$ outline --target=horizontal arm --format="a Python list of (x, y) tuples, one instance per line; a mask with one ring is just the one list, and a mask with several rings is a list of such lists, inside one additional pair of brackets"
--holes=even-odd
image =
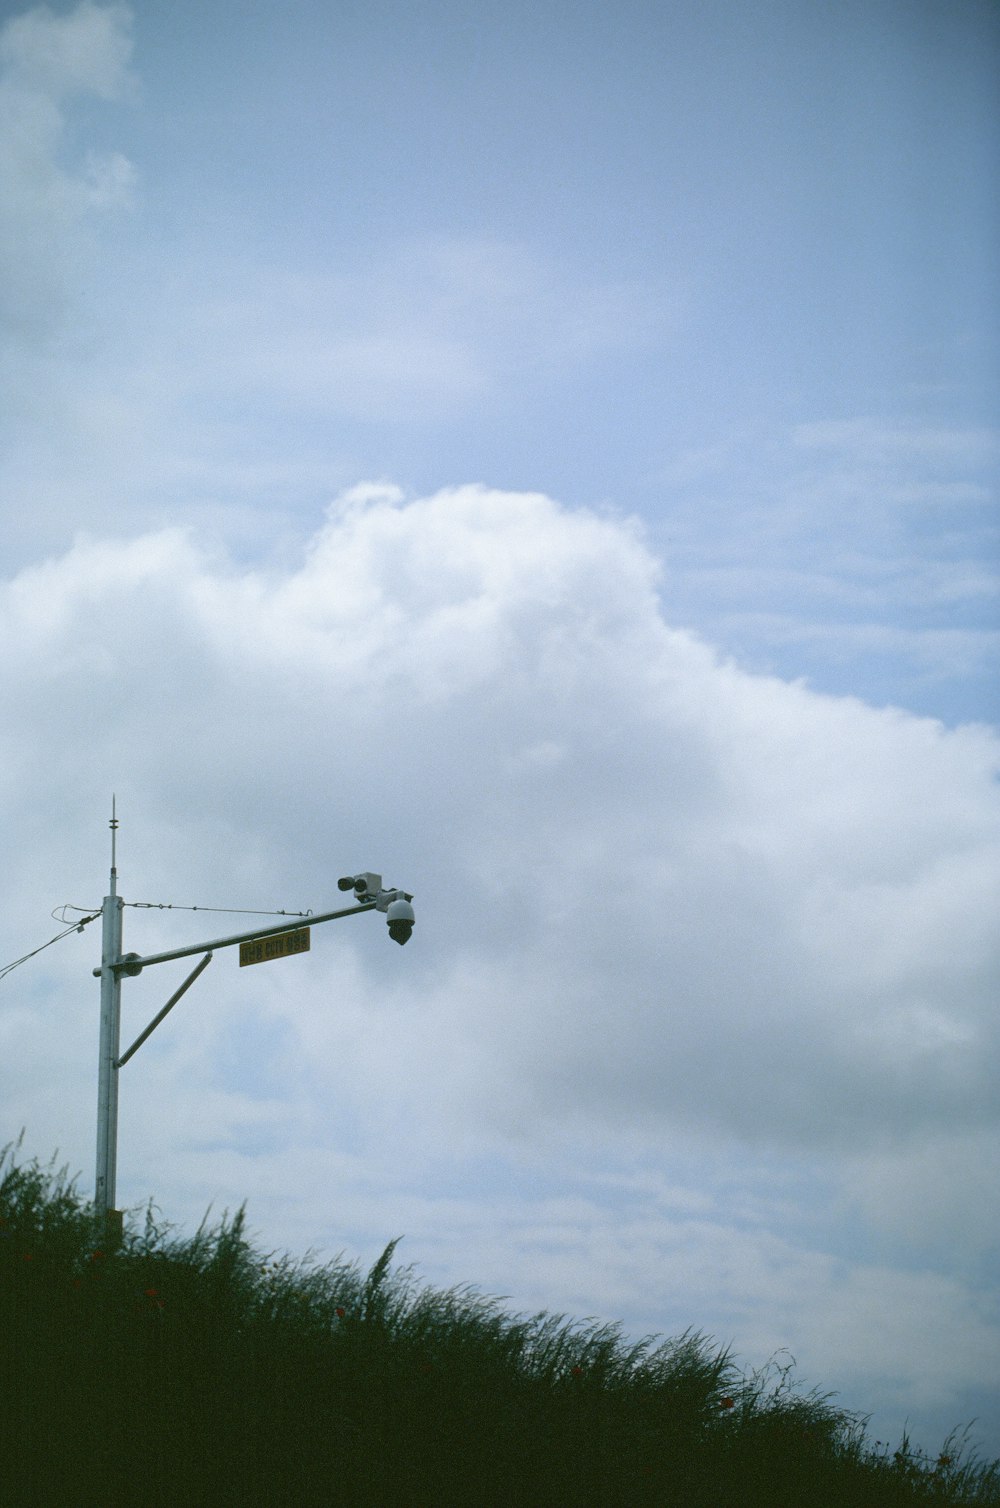
[[(303, 927), (310, 926), (375, 909), (375, 902), (366, 902), (349, 908), (293, 919), (287, 918), (280, 923), (211, 941), (202, 942), (144, 957), (133, 955), (126, 955), (112, 963), (110, 967), (116, 972), (124, 971), (131, 975), (136, 974), (147, 966), (205, 952), (213, 952), (245, 942), (276, 935)], [(102, 968), (92, 970), (96, 978), (102, 974)]]

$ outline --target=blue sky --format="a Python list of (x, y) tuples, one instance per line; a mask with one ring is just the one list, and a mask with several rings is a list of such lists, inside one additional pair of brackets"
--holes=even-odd
[[(220, 961), (123, 1073), (121, 1195), (187, 1221), (241, 1199), (271, 1245), (371, 1254), (403, 1230), (407, 1255), (433, 1282), (478, 1282), (514, 1304), (621, 1318), (635, 1331), (707, 1328), (754, 1366), (788, 1346), (810, 1383), (835, 1388), (885, 1436), (905, 1422), (931, 1445), (967, 1418), (999, 1454), (996, 1186), (997, 612), (997, 172), (1000, 15), (978, 1), (671, 6), (210, 4), (0, 7), (0, 318), (4, 828), (22, 880), (2, 927), (3, 962), (44, 940), (54, 905), (101, 902), (111, 790), (120, 798), (122, 892), (131, 902), (327, 909), (337, 874), (370, 866), (417, 894), (414, 942), (391, 953), (370, 918), (317, 930), (311, 954), (243, 974)], [(90, 1179), (97, 1019), (93, 927), (0, 982), (3, 1103), (37, 1152), (61, 1152)], [(220, 930), (205, 917), (128, 911), (125, 945), (149, 952)], [(134, 980), (136, 1030), (176, 984)]]
[[(121, 498), (96, 485), (112, 515), (171, 519), (221, 510), (238, 540), (240, 510), (252, 505), (257, 547), (283, 522), (299, 538), (331, 488), (374, 475), (418, 492), (469, 479), (640, 515), (681, 618), (750, 665), (957, 720), (996, 713), (995, 674), (996, 279), (996, 18), (993, 6), (891, 3), (830, 9), (798, 5), (516, 9), (381, 7), (139, 8), (132, 19), (134, 77), (97, 95), (64, 94), (60, 166), (128, 159), (128, 198), (83, 269), (70, 244), (37, 294), (35, 316), (87, 280), (88, 299), (74, 326), (78, 378), (92, 396), (65, 464), (78, 467), (102, 395), (137, 456)], [(50, 449), (49, 429), (39, 417), (35, 443)]]

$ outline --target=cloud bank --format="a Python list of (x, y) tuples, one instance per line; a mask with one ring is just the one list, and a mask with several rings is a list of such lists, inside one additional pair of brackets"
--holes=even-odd
[[(242, 974), (221, 962), (124, 1073), (121, 1175), (126, 1199), (155, 1194), (185, 1218), (244, 1196), (275, 1241), (337, 1247), (407, 1230), (412, 1257), (452, 1281), (472, 1278), (552, 1307), (597, 1309), (649, 1329), (714, 1321), (743, 1347), (791, 1345), (815, 1374), (861, 1388), (891, 1373), (902, 1410), (957, 1410), (989, 1381), (985, 1347), (999, 1337), (983, 1282), (995, 1259), (996, 1009), (1000, 743), (987, 727), (957, 728), (742, 671), (669, 622), (656, 563), (636, 525), (532, 495), (466, 485), (413, 500), (376, 483), (344, 492), (297, 560), (247, 569), (176, 529), (119, 541), (90, 539), (9, 579), (0, 594), (6, 843), (25, 876), (4, 926), (6, 958), (20, 955), (59, 900), (98, 905), (109, 792), (120, 797), (122, 894), (151, 903), (326, 908), (340, 873), (371, 867), (416, 893), (417, 930), (407, 950), (391, 949), (370, 917), (317, 930), (311, 955)], [(90, 933), (4, 981), (2, 1099), (44, 1152), (57, 1144), (89, 1175), (97, 1007)], [(147, 951), (227, 930), (218, 918), (128, 911), (125, 945)], [(928, 1305), (954, 1327), (949, 1368), (926, 1394)], [(137, 1032), (173, 986), (164, 970), (135, 982), (125, 1004)], [(892, 1344), (870, 1341), (876, 1312)]]

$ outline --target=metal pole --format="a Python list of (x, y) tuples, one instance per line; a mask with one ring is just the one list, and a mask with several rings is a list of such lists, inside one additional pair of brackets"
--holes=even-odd
[[(185, 946), (142, 958), (134, 954), (122, 955), (124, 901), (117, 895), (116, 838), (118, 823), (114, 796), (110, 824), (112, 836), (109, 892), (102, 902), (102, 966), (92, 972), (101, 978), (101, 1000), (95, 1193), (95, 1205), (101, 1236), (113, 1243), (122, 1238), (123, 1214), (115, 1208), (117, 1148), (119, 1071), (207, 966), (215, 950), (293, 930), (288, 924), (295, 920), (306, 927), (377, 908), (376, 900), (367, 900), (348, 908), (294, 918), (288, 917), (278, 923), (208, 942)], [(199, 951), (207, 954), (122, 1057), (120, 1053), (121, 983), (123, 976), (137, 976), (145, 966), (185, 957)]]
[(95, 1203), (99, 1222), (107, 1228), (119, 1218), (115, 1212), (118, 1105), (118, 1060), (120, 1044), (121, 973), (115, 966), (121, 957), (123, 901), (116, 895), (116, 874), (112, 867), (110, 894), (104, 898), (102, 909), (102, 948), (96, 1177), (95, 1182)]

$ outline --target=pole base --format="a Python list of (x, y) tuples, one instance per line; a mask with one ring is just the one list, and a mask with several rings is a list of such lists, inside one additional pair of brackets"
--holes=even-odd
[(116, 1209), (108, 1209), (105, 1214), (105, 1225), (104, 1238), (109, 1250), (115, 1250), (121, 1245), (123, 1237), (123, 1212)]

